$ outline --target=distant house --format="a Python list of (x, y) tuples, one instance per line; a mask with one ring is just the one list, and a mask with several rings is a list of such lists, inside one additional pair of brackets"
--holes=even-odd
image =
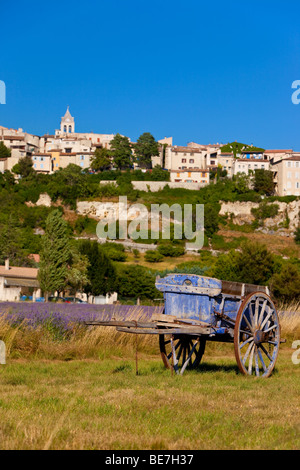
[(181, 170), (171, 170), (170, 173), (170, 181), (173, 183), (199, 183), (203, 185), (203, 186), (209, 184), (209, 170), (205, 169), (200, 170), (198, 169), (183, 169)]
[(11, 267), (9, 264), (9, 260), (6, 260), (5, 266), (0, 266), (0, 301), (16, 301), (20, 300), (20, 295), (32, 295), (34, 301), (38, 297), (40, 297), (40, 291), (38, 279), (38, 269), (34, 268), (20, 267)]
[(288, 196), (292, 195), (296, 196), (300, 196), (300, 153), (294, 153), (284, 159), (279, 161), (273, 162), (272, 169), (274, 176), (275, 190), (277, 195), (282, 196)]

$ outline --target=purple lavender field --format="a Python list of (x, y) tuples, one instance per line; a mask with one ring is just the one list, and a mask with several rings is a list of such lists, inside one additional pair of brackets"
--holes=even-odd
[(150, 319), (154, 313), (162, 313), (162, 307), (122, 305), (102, 305), (80, 304), (69, 304), (17, 302), (0, 303), (0, 319), (3, 315), (6, 320), (13, 325), (18, 325), (23, 323), (32, 328), (50, 324), (62, 331), (67, 331), (73, 328), (75, 324), (82, 324), (87, 321), (105, 320), (118, 319), (116, 320), (135, 319)]

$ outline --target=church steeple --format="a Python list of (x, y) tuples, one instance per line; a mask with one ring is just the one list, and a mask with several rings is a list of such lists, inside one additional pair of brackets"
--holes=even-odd
[(71, 114), (69, 110), (69, 105), (65, 114), (61, 119), (61, 124), (60, 129), (62, 134), (74, 133), (75, 131), (75, 121)]

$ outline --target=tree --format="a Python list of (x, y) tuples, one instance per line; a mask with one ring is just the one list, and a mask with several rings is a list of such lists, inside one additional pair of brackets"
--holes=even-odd
[(45, 234), (42, 239), (42, 248), (40, 254), (40, 267), (38, 277), (41, 288), (46, 294), (46, 298), (48, 298), (48, 293), (57, 291), (61, 292), (65, 287), (68, 276), (68, 271), (71, 258), (71, 250), (67, 224), (62, 215), (61, 211), (56, 209), (47, 216)]
[(296, 244), (300, 245), (300, 226), (299, 226), (294, 233), (294, 239)]
[(0, 158), (9, 158), (11, 155), (11, 149), (10, 149), (7, 147), (5, 145), (3, 141), (1, 141), (0, 144)]
[(91, 168), (96, 171), (102, 171), (110, 168), (111, 162), (110, 157), (110, 153), (108, 149), (102, 147), (96, 149), (92, 158), (91, 164)]
[(207, 237), (211, 238), (213, 234), (217, 232), (219, 228), (219, 212), (221, 208), (220, 204), (216, 204), (206, 203), (204, 207), (204, 223), (205, 233)]
[(152, 168), (152, 162), (151, 157), (159, 155), (159, 144), (155, 140), (151, 133), (145, 132), (139, 137), (135, 146), (135, 152), (136, 158), (140, 166), (144, 168)]
[(265, 245), (253, 242), (243, 243), (241, 247), (241, 252), (237, 252), (233, 251), (226, 255), (221, 256), (218, 260), (215, 267), (214, 276), (220, 279), (225, 280), (260, 285), (266, 285), (274, 273), (276, 268), (274, 258)]
[(88, 295), (98, 296), (117, 291), (117, 278), (116, 271), (112, 263), (106, 255), (104, 250), (97, 241), (84, 240), (79, 246), (80, 253), (86, 257), (89, 263), (87, 270), (87, 277), (88, 281), (84, 287), (84, 292)]
[(0, 264), (4, 264), (5, 260), (9, 259), (11, 264), (18, 266), (26, 265), (30, 265), (22, 247), (23, 242), (22, 237), (21, 224), (18, 218), (15, 214), (10, 214), (5, 223), (1, 224), (0, 229)]
[(31, 157), (27, 156), (26, 157), (20, 158), (17, 164), (13, 166), (12, 171), (14, 173), (22, 177), (23, 178), (25, 178), (33, 174), (34, 174), (33, 163)]
[(110, 144), (111, 146), (111, 154), (113, 158), (114, 165), (119, 169), (124, 169), (132, 167), (132, 152), (131, 145), (128, 138), (117, 133), (113, 139)]
[(68, 271), (66, 282), (68, 286), (72, 289), (75, 294), (78, 291), (83, 292), (84, 288), (88, 283), (88, 277), (87, 272), (89, 264), (88, 257), (80, 253), (76, 245), (72, 244), (70, 250), (70, 265)]
[(155, 275), (150, 272), (142, 266), (127, 265), (121, 267), (118, 274), (118, 292), (122, 297), (137, 298), (141, 298), (154, 299), (158, 294), (155, 285)]
[(275, 187), (273, 177), (273, 172), (268, 170), (261, 169), (257, 169), (256, 171), (255, 169), (254, 180), (254, 190), (257, 192), (263, 193), (269, 196), (274, 194), (274, 189)]
[(243, 194), (249, 192), (250, 188), (250, 176), (246, 174), (242, 173), (238, 173), (234, 178), (234, 185), (235, 191), (239, 194)]
[(270, 283), (270, 287), (272, 292), (275, 297), (285, 302), (298, 301), (300, 298), (300, 274), (299, 270), (296, 266), (291, 263), (286, 263), (282, 268), (280, 273), (276, 273), (272, 278)]

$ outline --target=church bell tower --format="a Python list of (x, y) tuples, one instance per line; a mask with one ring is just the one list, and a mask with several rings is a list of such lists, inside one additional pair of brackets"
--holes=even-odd
[(75, 132), (75, 122), (74, 117), (72, 117), (69, 110), (69, 105), (65, 114), (61, 119), (61, 124), (60, 128), (61, 134), (71, 134)]

